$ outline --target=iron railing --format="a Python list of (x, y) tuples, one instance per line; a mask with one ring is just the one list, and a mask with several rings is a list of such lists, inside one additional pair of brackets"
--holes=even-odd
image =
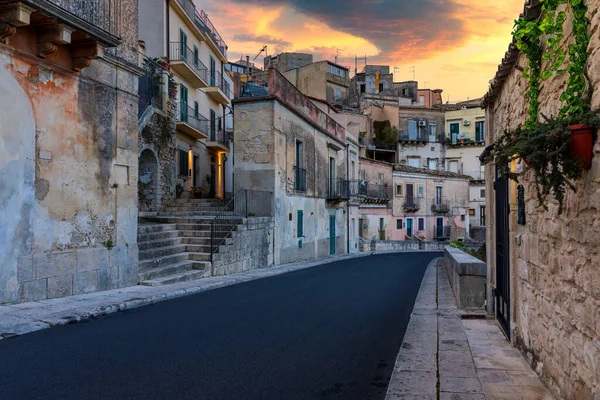
[(430, 135), (429, 132), (425, 131), (410, 132), (405, 130), (401, 130), (399, 134), (399, 141), (404, 142), (409, 141), (418, 142), (445, 143), (445, 134), (438, 134)]
[(392, 199), (393, 192), (393, 188), (391, 186), (370, 184), (368, 182), (362, 181), (359, 187), (359, 196), (362, 196), (370, 198), (379, 199)]
[(349, 196), (352, 197), (356, 197), (360, 195), (361, 195), (361, 186), (362, 186), (366, 185), (366, 181), (360, 180), (349, 180), (348, 183)]
[(169, 59), (171, 62), (176, 61), (182, 61), (186, 63), (204, 82), (208, 82), (208, 68), (196, 56), (194, 51), (188, 47), (179, 42), (170, 42), (170, 54)]
[(273, 217), (273, 192), (241, 189), (227, 202), (225, 207), (210, 221), (211, 238), (210, 242), (211, 254), (211, 262), (213, 261), (215, 253), (218, 253), (219, 247), (225, 243), (240, 222), (242, 218), (257, 217)]
[(227, 135), (221, 130), (214, 130), (216, 131), (211, 131), (208, 140), (213, 142), (217, 142), (222, 144), (228, 147)]
[(407, 212), (415, 212), (419, 210), (420, 208), (420, 204), (419, 199), (412, 197), (407, 197), (403, 205), (403, 209)]
[(327, 199), (349, 199), (349, 181), (344, 179), (339, 178), (329, 179), (328, 186), (328, 192)]
[(295, 178), (294, 185), (294, 189), (295, 191), (304, 192), (306, 191), (306, 169), (295, 166), (294, 169), (294, 174)]
[(435, 213), (440, 213), (440, 214), (449, 212), (449, 206), (447, 202), (443, 201), (439, 201), (434, 199), (431, 206), (431, 211)]
[(449, 239), (451, 236), (451, 227), (449, 226), (442, 226), (434, 225), (434, 231), (433, 229), (434, 235), (434, 239)]
[(139, 78), (138, 83), (139, 96), (138, 105), (138, 118), (142, 115), (148, 106), (152, 106), (159, 109), (163, 109), (163, 101), (161, 93), (161, 86), (166, 84), (164, 75), (165, 69), (150, 58), (144, 57), (144, 75)]
[(216, 71), (211, 71), (210, 76), (209, 86), (217, 87), (225, 94), (227, 98), (232, 99), (232, 93), (230, 85), (224, 78), (220, 72)]
[(208, 35), (213, 42), (217, 47), (222, 55), (227, 59), (227, 45), (219, 34), (214, 26), (204, 11), (200, 10), (197, 10), (192, 0), (176, 0), (179, 4), (194, 23), (197, 28), (202, 32)]
[(177, 122), (184, 122), (201, 132), (208, 136), (210, 121), (203, 116), (194, 109), (188, 106), (184, 103), (180, 103), (178, 110), (178, 115)]
[(84, 1), (80, 0), (29, 0), (25, 3), (30, 3), (35, 6), (36, 5), (44, 6), (45, 9), (52, 9), (52, 7), (57, 7), (70, 14), (77, 19), (89, 24), (114, 37), (119, 38), (121, 34), (121, 23), (120, 19), (122, 14), (121, 8), (122, 0), (88, 0)]

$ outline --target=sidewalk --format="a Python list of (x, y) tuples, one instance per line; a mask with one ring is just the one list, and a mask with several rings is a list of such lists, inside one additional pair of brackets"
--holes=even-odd
[(507, 341), (493, 319), (461, 319), (445, 269), (441, 265), (441, 258), (431, 262), (424, 277), (414, 308), (389, 384), (386, 400), (407, 399), (475, 400), (485, 399), (494, 400), (552, 400), (553, 398), (517, 350)]

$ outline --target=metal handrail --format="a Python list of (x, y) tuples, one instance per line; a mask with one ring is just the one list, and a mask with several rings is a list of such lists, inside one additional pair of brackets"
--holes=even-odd
[(170, 42), (170, 56), (169, 61), (182, 61), (186, 63), (190, 68), (196, 72), (200, 77), (203, 81), (207, 82), (208, 78), (208, 69), (199, 59), (195, 59), (195, 53), (190, 47), (186, 46), (179, 42)]

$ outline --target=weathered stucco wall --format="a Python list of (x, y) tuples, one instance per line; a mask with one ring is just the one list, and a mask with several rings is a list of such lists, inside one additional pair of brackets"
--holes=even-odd
[[(105, 58), (93, 60), (91, 66), (79, 74), (43, 62), (0, 45), (0, 99), (2, 118), (0, 129), (0, 202), (3, 211), (0, 216), (0, 303), (39, 300), (137, 284), (137, 77), (134, 72), (136, 67), (122, 62), (118, 68), (115, 55), (137, 62), (137, 1), (129, 0), (123, 3), (123, 20), (130, 28), (123, 35), (122, 49), (108, 51)], [(24, 39), (30, 40), (31, 31), (10, 37), (18, 48)]]
[[(600, 397), (600, 142), (596, 141), (592, 166), (575, 185), (578, 193), (567, 190), (563, 215), (557, 215), (558, 205), (550, 195), (547, 202), (549, 211), (537, 209), (532, 174), (526, 167), (521, 181), (525, 189), (527, 225), (517, 225), (516, 200), (516, 184), (510, 186), (511, 212), (510, 223), (511, 269), (511, 326), (513, 342), (526, 354), (545, 382), (557, 397), (569, 399), (591, 399)], [(491, 131), (488, 140), (497, 138), (505, 129), (515, 129), (525, 123), (527, 103), (524, 98), (526, 83), (521, 72), (513, 69), (498, 96), (488, 110), (488, 125)], [(589, 67), (590, 84), (596, 89), (592, 102), (592, 109), (600, 108), (600, 39), (600, 0), (588, 0), (589, 17), (592, 22)], [(540, 112), (546, 115), (556, 115), (561, 105), (559, 98), (565, 87), (566, 73), (542, 82), (540, 98)], [(495, 228), (493, 217), (488, 224), (488, 255), (492, 284), (495, 283)], [(573, 42), (570, 12), (565, 25), (565, 42)], [(495, 199), (488, 197), (488, 213), (493, 215)], [(524, 66), (527, 61), (522, 55), (517, 64)], [(492, 165), (487, 170), (488, 176), (495, 177)], [(487, 184), (488, 193), (492, 193), (492, 179)]]

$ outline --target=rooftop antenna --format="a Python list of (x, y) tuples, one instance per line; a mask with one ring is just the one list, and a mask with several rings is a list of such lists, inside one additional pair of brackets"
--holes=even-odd
[(416, 72), (416, 68), (417, 67), (413, 66), (409, 68), (409, 73), (412, 72), (413, 76), (413, 81), (415, 80)]
[(397, 71), (401, 70), (400, 69), (399, 67), (394, 67), (394, 73), (393, 71), (394, 77), (394, 81), (397, 81), (395, 77)]
[(336, 48), (335, 62), (337, 65), (338, 61), (338, 57), (343, 54), (343, 50), (338, 48)]

